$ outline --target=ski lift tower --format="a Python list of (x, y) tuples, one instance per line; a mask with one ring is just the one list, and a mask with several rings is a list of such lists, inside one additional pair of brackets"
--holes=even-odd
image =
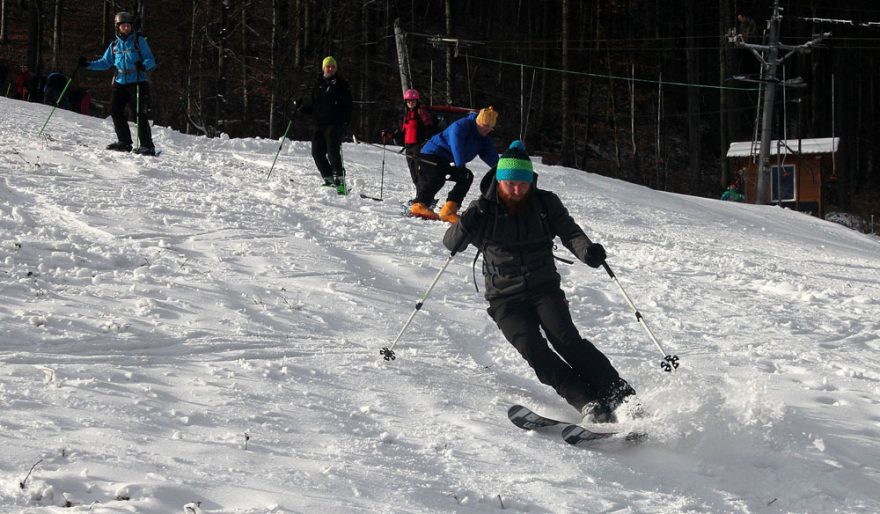
[[(772, 131), (772, 125), (774, 117), (774, 104), (777, 84), (783, 87), (805, 87), (804, 83), (800, 77), (787, 81), (780, 81), (777, 75), (777, 67), (783, 63), (787, 58), (797, 53), (808, 53), (823, 40), (831, 36), (830, 32), (816, 36), (810, 41), (804, 44), (796, 46), (784, 45), (779, 42), (779, 26), (782, 18), (779, 0), (774, 0), (773, 14), (768, 22), (769, 28), (769, 44), (761, 45), (746, 43), (740, 34), (731, 35), (729, 39), (735, 46), (749, 50), (758, 59), (762, 66), (762, 79), (754, 80), (742, 77), (735, 77), (740, 80), (761, 82), (765, 84), (759, 164), (755, 204), (767, 204), (770, 172), (770, 162)], [(780, 51), (788, 52), (780, 58)]]

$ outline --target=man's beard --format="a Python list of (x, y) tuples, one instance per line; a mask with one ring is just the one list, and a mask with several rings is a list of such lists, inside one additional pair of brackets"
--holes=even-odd
[(509, 214), (514, 215), (520, 214), (526, 210), (527, 206), (527, 201), (531, 194), (531, 189), (524, 195), (518, 199), (513, 198), (504, 194), (503, 192), (499, 190), (499, 197), (506, 208)]

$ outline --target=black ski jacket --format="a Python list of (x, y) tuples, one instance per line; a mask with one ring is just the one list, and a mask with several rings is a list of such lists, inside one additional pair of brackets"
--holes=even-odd
[[(557, 195), (537, 187), (537, 173), (527, 200), (527, 208), (517, 215), (509, 214), (506, 207), (498, 197), (494, 167), (480, 180), (481, 198), (472, 202), (458, 223), (453, 224), (444, 235), (443, 243), (450, 251), (461, 252), (471, 243), (483, 253), (483, 264), (482, 269), (485, 281), (484, 296), (489, 300), (528, 292), (537, 288), (560, 284), (560, 277), (556, 269), (553, 254), (554, 238), (558, 236), (564, 245), (580, 260), (585, 262), (587, 248), (591, 242), (579, 225), (573, 220)], [(480, 216), (474, 216), (467, 213), (476, 208)]]
[(313, 115), (317, 126), (334, 125), (346, 125), (350, 123), (353, 105), (352, 96), (348, 82), (337, 73), (329, 79), (320, 76), (312, 89), (310, 103), (299, 108), (302, 112)]

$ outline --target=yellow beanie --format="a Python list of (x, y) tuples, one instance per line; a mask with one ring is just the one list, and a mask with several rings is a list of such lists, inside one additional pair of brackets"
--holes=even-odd
[(494, 128), (496, 124), (498, 115), (496, 111), (494, 111), (493, 107), (490, 106), (480, 110), (476, 120), (478, 124)]
[(337, 66), (337, 63), (334, 57), (330, 56), (328, 56), (323, 59), (322, 64), (322, 69), (328, 65)]

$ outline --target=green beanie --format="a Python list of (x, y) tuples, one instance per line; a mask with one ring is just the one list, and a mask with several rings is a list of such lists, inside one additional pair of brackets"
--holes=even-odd
[(533, 165), (526, 151), (524, 144), (520, 140), (515, 140), (501, 156), (496, 167), (496, 180), (519, 181), (532, 183), (534, 179)]

